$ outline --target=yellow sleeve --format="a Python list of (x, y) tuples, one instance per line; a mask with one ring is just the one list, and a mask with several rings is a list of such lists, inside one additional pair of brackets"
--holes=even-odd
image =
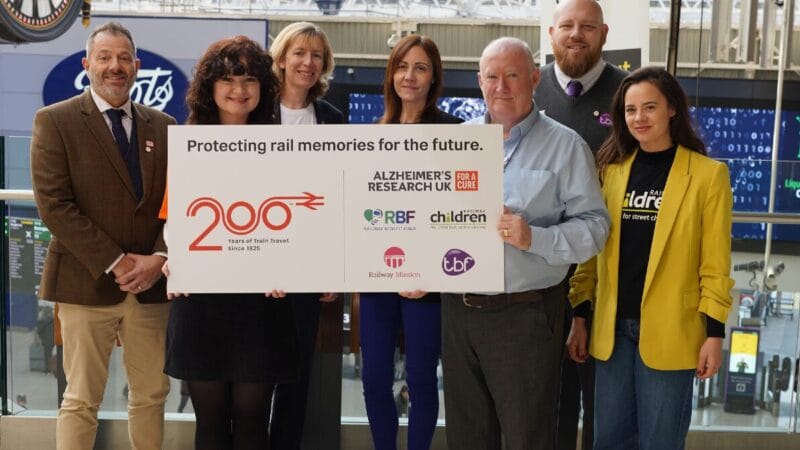
[(570, 279), (569, 300), (573, 308), (589, 299), (593, 303), (595, 302), (597, 278), (597, 255), (584, 263), (578, 265), (574, 274)]
[(727, 165), (716, 162), (702, 211), (701, 224), (700, 276), (700, 300), (698, 311), (722, 323), (726, 323), (732, 304), (730, 292), (735, 282), (730, 278), (731, 258), (732, 196)]

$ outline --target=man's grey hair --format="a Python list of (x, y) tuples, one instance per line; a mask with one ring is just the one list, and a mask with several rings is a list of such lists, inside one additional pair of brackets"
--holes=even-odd
[(531, 70), (533, 70), (537, 67), (535, 62), (533, 52), (525, 41), (515, 37), (500, 37), (490, 42), (484, 49), (479, 60), (482, 61), (490, 55), (501, 52), (518, 51), (522, 52), (528, 60)]
[(118, 22), (108, 22), (93, 30), (86, 42), (86, 57), (88, 58), (93, 46), (95, 37), (101, 33), (107, 33), (113, 35), (126, 37), (129, 41), (133, 49), (133, 54), (136, 58), (136, 47), (131, 33), (128, 29)]

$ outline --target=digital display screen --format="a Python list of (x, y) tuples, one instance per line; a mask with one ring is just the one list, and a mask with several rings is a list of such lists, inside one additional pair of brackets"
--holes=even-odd
[[(383, 114), (384, 110), (383, 99), (383, 95), (379, 94), (369, 94), (351, 93), (349, 96), (349, 123), (375, 123)], [(485, 104), (481, 98), (463, 97), (443, 97), (439, 99), (438, 105), (439, 109), (462, 119), (466, 121), (484, 114), (486, 109)]]
[[(691, 112), (709, 151), (709, 156), (727, 163), (733, 192), (734, 211), (746, 212), (766, 212), (768, 207), (771, 167), (774, 109), (715, 107), (692, 107)], [(800, 111), (784, 110), (782, 114), (781, 134), (775, 205), (775, 212), (800, 212)], [(374, 123), (383, 113), (383, 96), (379, 94), (367, 94), (351, 93), (349, 97), (350, 123)], [(485, 114), (485, 105), (482, 99), (466, 97), (441, 97), (439, 104), (440, 109), (466, 120)], [(761, 240), (765, 239), (765, 224), (738, 223), (733, 225), (733, 236), (737, 238)], [(791, 225), (774, 225), (772, 239), (786, 241), (800, 241), (800, 227)]]
[[(709, 150), (709, 156), (727, 163), (730, 173), (735, 211), (752, 212), (764, 212), (768, 210), (772, 157), (774, 109), (714, 107), (691, 108), (695, 121), (700, 127), (701, 135)], [(775, 201), (775, 212), (800, 212), (800, 111), (783, 111), (781, 115), (781, 130)], [(739, 223), (733, 225), (733, 237), (764, 240), (766, 228), (764, 224), (751, 224)], [(800, 241), (800, 227), (789, 225), (774, 225), (773, 239), (785, 241)]]

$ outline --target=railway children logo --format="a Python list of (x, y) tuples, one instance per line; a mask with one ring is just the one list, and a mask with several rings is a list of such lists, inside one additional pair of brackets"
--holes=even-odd
[(487, 225), (487, 215), (485, 209), (463, 209), (461, 210), (438, 210), (430, 214), (429, 219), (430, 228), (441, 229), (485, 229)]

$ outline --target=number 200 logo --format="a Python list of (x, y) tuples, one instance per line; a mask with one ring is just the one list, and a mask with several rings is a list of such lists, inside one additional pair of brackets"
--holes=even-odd
[[(257, 211), (250, 203), (243, 201), (235, 201), (226, 209), (219, 201), (212, 197), (201, 197), (194, 200), (187, 209), (187, 216), (193, 217), (203, 208), (211, 209), (214, 215), (212, 221), (197, 237), (189, 246), (189, 251), (222, 251), (222, 245), (207, 244), (201, 243), (221, 222), (228, 231), (236, 235), (246, 235), (252, 233), (262, 222), (268, 230), (276, 231), (283, 230), (290, 224), (292, 217), (292, 211), (291, 206), (302, 207), (312, 210), (324, 205), (324, 197), (307, 192), (300, 196), (281, 196), (269, 197), (262, 202)], [(233, 215), (239, 209), (246, 211), (248, 219), (243, 223), (234, 222)], [(282, 213), (282, 220), (270, 219), (270, 211), (274, 208), (278, 208)]]

